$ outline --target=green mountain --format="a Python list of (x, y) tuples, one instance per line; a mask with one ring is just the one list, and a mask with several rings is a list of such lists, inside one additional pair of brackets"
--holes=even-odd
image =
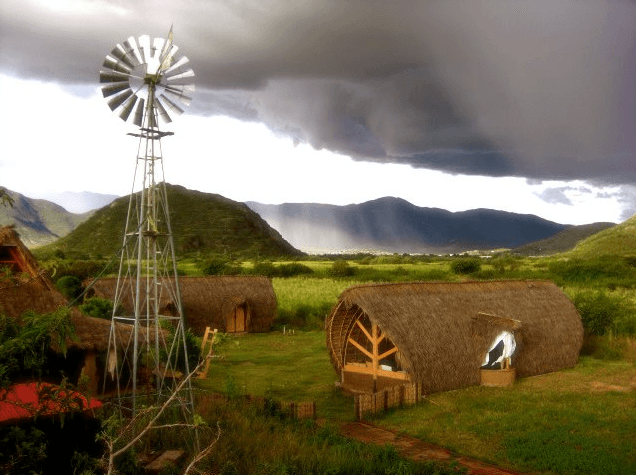
[(556, 234), (547, 238), (530, 243), (512, 250), (512, 253), (526, 255), (549, 255), (568, 251), (574, 248), (580, 241), (608, 228), (615, 226), (615, 223), (605, 222), (601, 222), (584, 225), (571, 226)]
[(568, 253), (568, 256), (580, 258), (590, 258), (607, 255), (618, 255), (623, 256), (636, 257), (636, 214), (627, 220), (621, 223), (597, 233), (578, 243), (574, 249)]
[(13, 225), (27, 247), (33, 248), (50, 243), (68, 234), (80, 223), (86, 220), (92, 213), (75, 214), (70, 212), (58, 205), (46, 200), (28, 198), (16, 192), (1, 187), (13, 201), (13, 206), (0, 206), (0, 226)]
[[(171, 222), (177, 255), (181, 256), (188, 253), (196, 252), (231, 255), (238, 257), (266, 257), (300, 255), (301, 253), (287, 242), (258, 215), (243, 204), (218, 195), (189, 190), (181, 186), (166, 184)], [(61, 249), (68, 257), (96, 257), (116, 254), (120, 247), (128, 208), (129, 196), (125, 196), (98, 210), (87, 220), (79, 225), (73, 232), (53, 243), (40, 249), (38, 253), (43, 255)]]

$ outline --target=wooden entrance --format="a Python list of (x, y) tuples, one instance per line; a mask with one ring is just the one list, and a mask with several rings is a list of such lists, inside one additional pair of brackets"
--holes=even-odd
[[(372, 388), (374, 392), (378, 390), (378, 381), (382, 380), (384, 385), (390, 385), (391, 381), (397, 384), (410, 380), (409, 374), (398, 370), (397, 363), (389, 369), (383, 368), (382, 361), (390, 357), (397, 361), (396, 357), (399, 350), (386, 336), (377, 325), (372, 323), (365, 319), (365, 325), (362, 318), (357, 318), (354, 325), (349, 331), (347, 337), (347, 345), (351, 345), (363, 355), (363, 361), (351, 361), (345, 356), (343, 368), (343, 384), (346, 373), (364, 375), (372, 378)], [(351, 354), (349, 351), (345, 351), (345, 355)]]
[(243, 332), (248, 331), (248, 311), (245, 304), (236, 306), (233, 310), (228, 313), (226, 320), (226, 332), (230, 333)]

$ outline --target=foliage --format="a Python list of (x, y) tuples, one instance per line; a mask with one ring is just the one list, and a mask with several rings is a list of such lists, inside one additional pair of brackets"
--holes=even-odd
[(463, 473), (443, 464), (431, 462), (418, 462), (402, 459), (394, 447), (366, 444), (343, 437), (336, 428), (330, 425), (320, 427), (312, 421), (299, 421), (281, 416), (275, 400), (267, 399), (263, 410), (239, 398), (229, 404), (203, 394), (199, 399), (197, 407), (206, 421), (218, 421), (223, 431), (223, 435), (209, 459), (207, 468), (210, 473), (257, 475), (303, 474), (313, 475), (324, 474), (340, 475), (351, 474), (355, 475), (372, 474), (386, 475), (409, 474), (417, 475), (430, 474), (441, 475)]
[(47, 314), (38, 314), (30, 311), (26, 313), (19, 324), (0, 313), (0, 328), (2, 332), (0, 336), (0, 385), (6, 386), (20, 377), (40, 378), (45, 370), (45, 366), (52, 344), (64, 354), (66, 353), (66, 339), (73, 336), (74, 330), (70, 317), (70, 311), (65, 308), (61, 308), (54, 312)]
[(576, 259), (558, 260), (550, 263), (548, 268), (550, 273), (557, 282), (561, 284), (591, 285), (598, 286), (605, 285), (619, 286), (630, 288), (636, 284), (636, 268), (630, 265), (631, 261), (621, 258), (607, 256), (591, 259)]
[(19, 426), (4, 426), (0, 428), (0, 472), (6, 475), (19, 475), (29, 473), (42, 473), (46, 458), (47, 439), (46, 434), (37, 428), (32, 426), (21, 427)]
[(70, 301), (74, 300), (82, 294), (83, 290), (82, 284), (79, 278), (73, 275), (67, 275), (57, 280), (55, 284), (57, 289)]
[(610, 331), (615, 334), (630, 335), (636, 335), (636, 321), (633, 317), (636, 312), (636, 306), (630, 301), (619, 294), (610, 293), (599, 290), (597, 291), (583, 291), (579, 292), (574, 296), (573, 301), (581, 317), (586, 335), (604, 335)]
[(451, 270), (456, 274), (470, 274), (475, 273), (481, 270), (481, 261), (479, 258), (471, 257), (461, 257), (456, 259), (451, 262)]
[(277, 271), (276, 275), (282, 277), (293, 277), (301, 275), (308, 275), (313, 274), (313, 270), (309, 267), (300, 263), (296, 262), (291, 262), (293, 263), (279, 265)]
[[(110, 299), (99, 297), (92, 297), (85, 300), (83, 304), (79, 305), (79, 309), (83, 314), (88, 316), (110, 320), (113, 314), (114, 302)], [(120, 305), (116, 313), (118, 315), (124, 315), (124, 308)]]
[(346, 277), (350, 277), (356, 274), (356, 269), (349, 264), (347, 260), (335, 260), (332, 265), (328, 272), (329, 276), (337, 278)]

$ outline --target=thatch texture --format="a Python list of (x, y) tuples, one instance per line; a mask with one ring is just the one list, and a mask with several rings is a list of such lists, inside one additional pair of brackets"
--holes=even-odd
[[(222, 332), (234, 331), (265, 332), (270, 330), (276, 311), (276, 299), (271, 281), (268, 277), (252, 276), (208, 276), (204, 277), (178, 277), (184, 316), (185, 326), (201, 337), (207, 327), (216, 328)], [(116, 277), (97, 280), (93, 285), (94, 295), (113, 300), (117, 284)], [(176, 315), (176, 306), (174, 297), (163, 293), (160, 297), (160, 311), (164, 314)], [(230, 328), (228, 323), (230, 316), (236, 313), (239, 308), (246, 316), (246, 328), (239, 330)], [(125, 292), (122, 305), (128, 314), (133, 315), (131, 292)]]
[[(51, 313), (68, 304), (67, 299), (60, 293), (44, 271), (40, 269), (35, 258), (21, 241), (17, 233), (11, 226), (0, 228), (0, 268), (10, 268), (10, 276), (0, 270), (0, 311), (8, 317), (19, 320), (26, 311), (33, 311), (37, 313)], [(76, 309), (71, 309), (71, 319), (75, 328), (76, 338), (67, 342), (68, 347), (86, 350), (107, 350), (110, 330), (110, 321), (84, 316)], [(131, 333), (127, 325), (119, 325), (118, 336), (121, 342)]]
[(534, 281), (492, 281), (488, 282), (379, 284), (355, 286), (344, 290), (326, 322), (327, 344), (335, 370), (340, 374), (345, 364), (352, 361), (352, 345), (346, 343), (356, 328), (355, 320), (365, 319), (376, 325), (399, 349), (402, 369), (410, 374), (412, 381), (420, 383), (426, 393), (456, 389), (479, 384), (479, 370), (486, 352), (494, 337), (503, 329), (514, 332), (518, 345), (512, 364), (520, 377), (535, 375), (570, 367), (576, 364), (583, 339), (583, 329), (580, 317), (571, 301), (552, 282)]

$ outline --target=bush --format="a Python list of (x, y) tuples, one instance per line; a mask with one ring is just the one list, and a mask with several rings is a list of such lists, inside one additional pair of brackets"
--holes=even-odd
[(328, 271), (329, 276), (334, 277), (345, 277), (354, 276), (356, 269), (350, 266), (348, 262), (344, 260), (337, 260), (333, 262), (331, 267)]
[[(110, 320), (113, 314), (113, 309), (114, 303), (109, 299), (98, 297), (93, 297), (86, 300), (83, 304), (79, 306), (79, 310), (85, 315), (98, 318)], [(124, 309), (120, 306), (117, 311), (117, 315), (124, 315)]]
[(466, 257), (461, 257), (463, 258), (456, 259), (451, 262), (451, 270), (456, 274), (471, 274), (477, 272), (481, 270), (481, 262), (480, 258)]
[(202, 271), (204, 275), (222, 275), (228, 264), (228, 262), (224, 260), (220, 259), (211, 259), (203, 263), (202, 267)]
[(73, 275), (68, 275), (60, 278), (56, 283), (57, 288), (68, 300), (72, 301), (79, 297), (83, 293), (83, 288), (81, 282), (79, 278)]
[(632, 335), (636, 334), (636, 318), (634, 315), (635, 310), (634, 305), (620, 295), (607, 294), (604, 291), (588, 292), (580, 292), (574, 296), (573, 301), (581, 317), (586, 335), (603, 336), (610, 330), (615, 334), (619, 334)]
[(303, 264), (296, 262), (288, 264), (281, 264), (278, 268), (277, 276), (284, 277), (292, 277), (300, 275), (308, 275), (313, 274), (313, 269)]

